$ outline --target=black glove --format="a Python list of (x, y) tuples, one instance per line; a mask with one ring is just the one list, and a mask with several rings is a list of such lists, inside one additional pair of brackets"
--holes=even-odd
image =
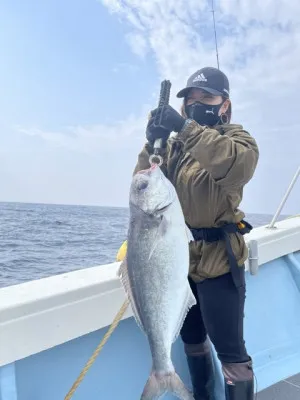
[(146, 136), (149, 143), (153, 144), (156, 139), (162, 139), (164, 145), (167, 140), (169, 136), (172, 131), (176, 132), (180, 132), (185, 122), (185, 120), (175, 109), (168, 105), (157, 108), (151, 112), (151, 117), (148, 123), (146, 132)]

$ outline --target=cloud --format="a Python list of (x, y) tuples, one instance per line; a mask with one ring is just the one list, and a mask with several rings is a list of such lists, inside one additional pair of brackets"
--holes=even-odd
[[(240, 123), (253, 134), (261, 145), (261, 150), (264, 157), (272, 154), (280, 142), (282, 160), (291, 154), (296, 156), (295, 143), (300, 145), (298, 131), (295, 127), (298, 123), (298, 99), (300, 88), (300, 21), (298, 17), (300, 10), (300, 3), (295, 0), (284, 2), (277, 0), (266, 0), (262, 2), (255, 0), (221, 0), (215, 3), (215, 14), (219, 49), (220, 67), (228, 76), (231, 84), (231, 96), (233, 104), (233, 122)], [(101, 0), (107, 9), (129, 25), (130, 45), (134, 53), (146, 57), (145, 48), (155, 60), (160, 80), (170, 78), (172, 85), (170, 102), (178, 108), (181, 102), (175, 97), (178, 90), (184, 86), (189, 75), (202, 66), (212, 65), (216, 66), (216, 58), (211, 5), (211, 1), (203, 0), (141, 0)]]
[[(262, 146), (262, 152), (275, 151), (277, 144), (274, 137), (281, 141), (284, 132), (285, 139), (282, 143), (282, 157), (286, 157), (289, 151), (293, 152), (296, 147), (290, 144), (298, 140), (298, 132), (294, 127), (298, 122), (298, 99), (300, 87), (300, 72), (298, 67), (300, 59), (300, 24), (299, 20), (300, 4), (295, 0), (285, 3), (278, 0), (267, 0), (263, 2), (248, 0), (241, 2), (237, 0), (215, 2), (215, 11), (221, 69), (229, 76), (233, 106), (233, 122), (241, 123), (253, 134)], [(156, 90), (159, 91), (159, 80), (170, 79), (172, 83), (170, 102), (173, 106), (179, 107), (181, 102), (175, 95), (185, 84), (188, 76), (200, 67), (207, 65), (216, 65), (216, 59), (211, 6), (211, 1), (203, 0), (140, 0), (98, 0), (114, 15), (129, 26), (126, 38), (134, 54), (144, 59), (148, 54), (155, 60), (159, 77)], [(84, 126), (65, 128), (58, 132), (46, 132), (39, 129), (23, 128), (23, 132), (32, 135), (37, 135), (55, 144), (75, 149), (90, 151), (99, 147), (99, 139), (115, 144), (122, 136), (131, 135), (145, 128), (145, 117), (151, 108), (145, 106), (140, 115), (133, 115), (127, 120), (108, 126), (99, 125), (90, 127)], [(115, 74), (122, 69), (134, 74), (135, 68), (132, 64), (121, 64), (114, 67)]]
[(57, 131), (50, 131), (37, 128), (28, 128), (17, 126), (15, 130), (29, 136), (43, 139), (53, 146), (65, 148), (72, 151), (88, 154), (111, 151), (116, 152), (124, 151), (129, 148), (133, 149), (131, 144), (135, 143), (134, 148), (136, 148), (136, 143), (141, 147), (145, 139), (145, 127), (147, 122), (149, 106), (145, 105), (143, 111), (139, 117), (133, 114), (128, 116), (125, 120), (121, 120), (110, 125), (102, 125), (102, 124), (87, 126), (74, 126), (64, 127)]
[[(220, 67), (229, 77), (233, 107), (233, 122), (242, 124), (257, 140), (260, 150), (260, 161), (254, 178), (245, 190), (246, 208), (252, 211), (271, 212), (275, 210), (299, 163), (300, 138), (299, 134), (300, 50), (300, 3), (295, 0), (285, 2), (277, 0), (265, 0), (261, 2), (257, 0), (219, 0), (215, 5), (215, 12), (220, 62)], [(217, 66), (216, 58), (213, 25), (211, 9), (211, 1), (202, 0), (96, 0), (103, 4), (109, 12), (123, 23), (127, 32), (124, 37), (134, 54), (144, 60), (155, 63), (157, 70), (157, 86), (152, 90), (159, 91), (159, 81), (169, 78), (172, 83), (170, 103), (178, 109), (182, 101), (176, 98), (176, 94), (186, 83), (187, 77), (199, 68), (207, 65)], [(78, 126), (64, 127), (53, 132), (41, 129), (21, 127), (23, 133), (46, 140), (54, 146), (66, 148), (80, 153), (106, 155), (119, 158), (125, 154), (133, 159), (144, 142), (146, 119), (149, 111), (153, 106), (145, 105), (141, 110), (122, 121), (108, 125)], [(291, 195), (291, 208), (298, 213), (299, 207), (295, 194)], [(114, 71), (125, 70), (132, 73), (133, 69), (127, 65), (116, 65)], [(123, 174), (119, 180), (123, 181), (131, 172), (124, 169), (117, 174)], [(157, 98), (158, 93), (153, 93), (153, 100)], [(299, 192), (299, 184), (294, 190)]]
[[(300, 26), (298, 17), (300, 9), (300, 4), (293, 0), (286, 3), (281, 1), (267, 0), (263, 2), (248, 0), (242, 2), (234, 0), (220, 0), (216, 6), (216, 19), (218, 35), (221, 67), (230, 77), (234, 95), (236, 100), (247, 101), (249, 96), (259, 93), (267, 93), (269, 88), (272, 93), (290, 93), (299, 75), (298, 63), (300, 56)], [(167, 77), (173, 81), (174, 93), (182, 86), (188, 76), (196, 69), (204, 65), (216, 65), (215, 49), (210, 1), (198, 0), (180, 0), (176, 2), (169, 0), (154, 0), (150, 2), (146, 0), (102, 0), (102, 2), (111, 12), (115, 13), (132, 26), (128, 34), (133, 52), (145, 57), (145, 47), (154, 54), (157, 64), (158, 71), (162, 79)]]
[(131, 47), (133, 52), (140, 57), (143, 58), (145, 57), (148, 51), (147, 48), (147, 42), (143, 35), (136, 33), (132, 34), (130, 33), (126, 35), (126, 38)]
[[(298, 17), (300, 12), (300, 3), (295, 0), (287, 2), (276, 0), (242, 0), (219, 0), (215, 5), (215, 13), (220, 63), (220, 67), (229, 77), (233, 107), (233, 122), (242, 124), (257, 140), (260, 150), (260, 161), (254, 178), (245, 190), (247, 209), (271, 211), (277, 206), (284, 191), (299, 164), (299, 150), (300, 146), (298, 110), (300, 86), (300, 21)], [(217, 66), (211, 6), (211, 0), (121, 0), (101, 0), (107, 9), (130, 27), (128, 32), (129, 44), (134, 54), (138, 54), (143, 58), (148, 56), (155, 60), (158, 74), (158, 80), (170, 79), (172, 83), (170, 103), (178, 109), (182, 101), (176, 98), (176, 94), (186, 83), (187, 78), (197, 69), (207, 65)], [(297, 207), (295, 199), (298, 194), (292, 193), (294, 211)]]

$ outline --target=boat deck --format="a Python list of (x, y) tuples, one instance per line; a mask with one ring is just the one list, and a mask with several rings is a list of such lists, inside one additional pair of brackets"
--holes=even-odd
[(278, 383), (260, 392), (257, 396), (257, 400), (295, 400), (300, 399), (300, 374), (296, 375)]

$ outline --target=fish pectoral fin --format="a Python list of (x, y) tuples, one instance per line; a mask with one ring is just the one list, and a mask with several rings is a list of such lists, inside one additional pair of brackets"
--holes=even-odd
[(120, 278), (121, 282), (126, 294), (131, 306), (133, 313), (135, 319), (137, 324), (142, 331), (145, 332), (139, 315), (135, 301), (133, 296), (131, 287), (128, 275), (127, 261), (126, 257), (122, 262), (120, 266), (118, 271), (118, 275)]
[(148, 261), (149, 261), (152, 256), (152, 255), (161, 239), (163, 238), (166, 233), (168, 228), (169, 222), (165, 216), (163, 214), (161, 217), (161, 220), (156, 233), (155, 239), (153, 242), (153, 244), (149, 254)]
[(186, 233), (188, 240), (188, 242), (194, 241), (194, 238), (190, 230), (187, 225), (185, 225)]
[(192, 291), (188, 282), (187, 281), (187, 286), (185, 300), (182, 307), (181, 312), (178, 319), (178, 323), (175, 327), (172, 342), (176, 342), (175, 341), (179, 335), (183, 324), (186, 317), (189, 311), (193, 306), (197, 304), (195, 297)]

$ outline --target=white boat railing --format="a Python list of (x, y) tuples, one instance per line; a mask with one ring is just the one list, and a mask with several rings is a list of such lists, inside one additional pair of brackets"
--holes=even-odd
[(283, 208), (294, 186), (300, 174), (300, 166), (299, 166), (297, 171), (292, 180), (282, 200), (272, 220), (268, 226), (265, 228), (272, 229), (276, 229), (275, 223)]

